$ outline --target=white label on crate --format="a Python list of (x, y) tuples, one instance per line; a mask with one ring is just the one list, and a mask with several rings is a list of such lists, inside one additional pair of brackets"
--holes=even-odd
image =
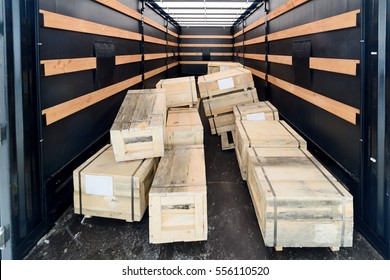
[(230, 67), (228, 66), (220, 66), (220, 71), (222, 71), (230, 69)]
[(222, 90), (232, 88), (234, 87), (234, 82), (232, 77), (227, 78), (218, 80), (218, 85), (220, 90)]
[(113, 196), (113, 178), (110, 176), (87, 175), (86, 175), (85, 176), (85, 190), (86, 194), (89, 194), (101, 196)]
[(252, 121), (265, 121), (265, 113), (263, 112), (259, 113), (257, 113), (249, 114), (247, 116), (247, 120)]

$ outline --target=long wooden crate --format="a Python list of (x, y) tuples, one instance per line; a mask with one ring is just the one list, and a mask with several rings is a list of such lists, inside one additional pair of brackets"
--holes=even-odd
[(203, 99), (203, 105), (204, 111), (206, 116), (217, 115), (228, 112), (232, 112), (235, 105), (240, 104), (258, 102), (258, 97), (257, 92), (255, 88), (245, 90), (241, 90), (236, 92), (228, 93), (207, 99)]
[(200, 95), (203, 98), (209, 97), (243, 89), (246, 90), (250, 88), (254, 88), (254, 84), (252, 74), (249, 70), (242, 68), (237, 68), (198, 77), (198, 84)]
[(165, 134), (166, 136), (166, 145), (190, 145), (203, 144), (203, 126), (200, 118), (199, 113), (197, 108), (178, 108), (176, 109), (172, 109), (168, 111), (166, 130)]
[(192, 145), (190, 146), (176, 146), (166, 150), (165, 155), (162, 159), (158, 167), (149, 195), (149, 223), (150, 243), (167, 243), (185, 241), (196, 241), (207, 240), (207, 199), (205, 167), (204, 150), (203, 145)]
[(195, 80), (195, 76), (189, 76), (191, 77), (186, 77), (166, 79), (161, 80), (157, 83), (156, 88), (166, 89), (166, 104), (168, 108), (175, 107), (186, 106), (193, 107), (197, 102), (197, 92)]
[(218, 134), (219, 134), (235, 130), (236, 125), (235, 122), (234, 114), (231, 112), (212, 117), (208, 118), (212, 136), (213, 135)]
[(297, 148), (249, 148), (248, 153), (249, 160), (248, 173), (248, 186), (264, 241), (266, 246), (273, 247), (280, 251), (283, 247), (328, 247), (336, 251), (341, 247), (351, 247), (353, 240), (353, 198), (343, 186), (306, 150)]
[(263, 148), (270, 147), (290, 147), (306, 149), (306, 141), (293, 129), (284, 121), (254, 121), (242, 120), (236, 122), (235, 139), (235, 148), (237, 160), (240, 168), (241, 174), (243, 179), (246, 180), (247, 176), (247, 169), (248, 161), (247, 152), (248, 148), (259, 147)]
[(156, 157), (164, 156), (164, 134), (166, 119), (166, 102), (164, 89), (149, 89), (145, 90), (129, 90), (120, 108), (110, 132), (111, 141), (114, 151), (116, 162)]
[(243, 120), (262, 121), (275, 120), (279, 120), (279, 114), (277, 109), (268, 101), (263, 102), (249, 103), (244, 104), (240, 104), (233, 107), (233, 110), (236, 120)]
[(239, 63), (235, 62), (209, 62), (208, 65), (208, 70), (207, 74), (210, 74), (218, 72), (223, 71), (234, 68), (243, 68), (243, 65)]
[(107, 145), (85, 162), (73, 172), (74, 188), (74, 209), (75, 213), (91, 216), (121, 219), (130, 222), (141, 220), (148, 205), (148, 195), (158, 164), (159, 158), (155, 158), (140, 160), (121, 162), (117, 163), (114, 158), (113, 149), (111, 145)]

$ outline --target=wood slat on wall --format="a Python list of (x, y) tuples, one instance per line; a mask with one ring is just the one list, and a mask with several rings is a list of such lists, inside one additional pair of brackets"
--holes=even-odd
[(347, 59), (324, 58), (312, 57), (310, 57), (309, 64), (310, 68), (313, 69), (324, 71), (349, 75), (356, 76), (357, 72), (357, 66), (360, 62), (359, 60)]
[(233, 44), (181, 44), (178, 46), (183, 47), (217, 47), (217, 48), (221, 47), (225, 47), (229, 48), (233, 47)]
[(233, 39), (233, 36), (231, 35), (180, 35), (179, 37), (182, 39)]
[(243, 67), (251, 71), (253, 75), (254, 75), (264, 80), (266, 80), (266, 73), (263, 72), (247, 66), (245, 66)]

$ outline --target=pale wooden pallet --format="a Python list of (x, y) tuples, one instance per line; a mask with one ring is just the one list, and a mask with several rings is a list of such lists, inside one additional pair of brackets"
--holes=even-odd
[(264, 101), (262, 102), (258, 102), (242, 104), (235, 105), (233, 108), (233, 112), (235, 116), (236, 121), (243, 120), (263, 121), (274, 120), (279, 120), (279, 114), (277, 109), (268, 101)]
[(74, 209), (75, 213), (84, 215), (87, 217), (95, 216), (125, 220), (129, 222), (137, 221), (141, 220), (148, 205), (148, 195), (157, 167), (159, 158), (121, 162), (117, 163), (115, 160), (113, 150), (111, 145), (107, 145), (85, 162), (73, 172), (74, 190)]
[(110, 130), (110, 136), (114, 151), (116, 162), (164, 156), (164, 134), (166, 118), (166, 111), (165, 90), (161, 89), (149, 89), (147, 90), (132, 90), (128, 92), (121, 106), (113, 124)]
[(247, 150), (252, 147), (259, 147), (263, 148), (270, 147), (281, 147), (279, 148), (290, 147), (301, 148), (306, 149), (306, 141), (293, 129), (284, 121), (252, 121), (242, 120), (236, 122), (237, 129), (235, 134), (236, 138), (235, 146), (237, 159), (243, 180), (246, 180), (247, 176), (247, 167), (248, 163)]
[(242, 68), (234, 68), (236, 69), (231, 69), (220, 72), (215, 73), (198, 77), (198, 84), (200, 95), (203, 98), (209, 97), (243, 89), (254, 88), (254, 84), (252, 74), (249, 70)]
[(353, 240), (353, 198), (337, 180), (305, 149), (293, 148), (248, 148), (248, 186), (262, 235), (266, 246), (273, 247), (277, 250), (281, 250), (285, 247), (328, 247), (332, 250), (337, 250), (341, 247), (351, 247)]
[(189, 76), (191, 77), (186, 77), (166, 79), (162, 79), (156, 84), (156, 88), (166, 89), (166, 100), (167, 108), (176, 107), (187, 106), (191, 107), (195, 106), (198, 100), (197, 97), (197, 92), (195, 80), (195, 76)]
[(235, 62), (209, 62), (208, 65), (208, 70), (207, 74), (210, 74), (223, 71), (234, 68), (243, 68), (243, 65), (239, 63)]
[(203, 99), (203, 106), (205, 114), (208, 117), (212, 115), (218, 115), (223, 113), (232, 112), (235, 105), (240, 104), (251, 103), (258, 102), (258, 97), (257, 92), (255, 88), (252, 88), (247, 90), (241, 90), (227, 93), (206, 99)]
[(207, 240), (207, 196), (204, 151), (203, 145), (194, 145), (190, 146), (177, 146), (168, 148), (158, 167), (152, 187), (149, 194), (149, 236), (150, 243), (160, 243), (183, 242)]
[(203, 126), (199, 114), (198, 110), (195, 108), (182, 108), (178, 109), (169, 110), (167, 120), (165, 135), (166, 135), (166, 145), (190, 145), (203, 144)]

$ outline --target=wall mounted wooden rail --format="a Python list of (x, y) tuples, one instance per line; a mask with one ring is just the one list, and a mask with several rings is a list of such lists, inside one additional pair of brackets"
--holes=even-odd
[(278, 55), (268, 55), (268, 61), (270, 62), (282, 64), (288, 65), (292, 65), (292, 56)]
[(46, 118), (46, 124), (49, 125), (71, 115), (107, 98), (135, 85), (142, 81), (142, 75), (136, 76), (121, 82), (79, 97), (49, 108), (43, 110), (42, 113)]
[(223, 62), (221, 63), (226, 62), (232, 62), (230, 61), (179, 61), (179, 64), (186, 65), (197, 65), (208, 64), (210, 62), (214, 62), (216, 63)]
[(231, 35), (179, 35), (179, 38), (184, 39), (233, 39), (233, 36)]
[(131, 40), (141, 41), (142, 36), (141, 34), (125, 30), (109, 26), (68, 16), (43, 10), (40, 10), (40, 12), (43, 16), (43, 26), (47, 28), (52, 28), (83, 33), (113, 37)]
[(307, 2), (312, 1), (310, 0), (291, 0), (286, 3), (280, 6), (266, 15), (266, 17), (263, 17), (257, 20), (242, 30), (234, 34), (234, 38), (235, 38), (265, 23), (265, 21), (269, 21), (280, 16), (285, 13)]
[(357, 16), (360, 12), (360, 10), (356, 10), (349, 12), (338, 15), (320, 20), (309, 23), (291, 28), (277, 32), (267, 35), (268, 41), (272, 41), (301, 36), (319, 33), (349, 28), (356, 27), (357, 25)]
[[(180, 52), (179, 55), (182, 56), (201, 56), (204, 54), (201, 52)], [(226, 52), (228, 53), (222, 52), (210, 52), (210, 56), (231, 56), (234, 54), (232, 53)]]
[(160, 59), (168, 57), (166, 53), (155, 53), (151, 54), (144, 54), (144, 59), (147, 60), (151, 60)]
[[(135, 11), (127, 6), (115, 0), (94, 0), (97, 2), (111, 8), (112, 9), (122, 13), (137, 20), (142, 21), (142, 15), (136, 11)], [(144, 22), (149, 25), (154, 27), (175, 37), (177, 38), (178, 34), (168, 29), (149, 18), (145, 16), (144, 17)]]
[(168, 65), (165, 65), (161, 67), (157, 68), (147, 72), (145, 72), (144, 77), (145, 80), (157, 75), (169, 69), (178, 65), (178, 62), (174, 62)]
[(356, 125), (357, 114), (360, 114), (360, 110), (351, 106), (345, 104), (314, 92), (290, 83), (270, 75), (267, 75), (268, 81), (272, 84), (310, 103), (331, 113), (351, 123)]
[(266, 56), (265, 54), (261, 54), (245, 53), (238, 53), (235, 55), (239, 57), (246, 58), (260, 61), (264, 61), (266, 60)]
[(243, 67), (251, 71), (253, 75), (254, 75), (264, 80), (266, 80), (266, 73), (263, 72), (252, 68), (250, 67), (245, 66)]
[(264, 36), (262, 36), (247, 40), (235, 43), (234, 46), (234, 47), (243, 46), (251, 45), (255, 44), (264, 43), (266, 38), (265, 34)]
[[(63, 59), (43, 60), (40, 62), (43, 66), (44, 71), (43, 76), (50, 76), (55, 75), (75, 72), (87, 70), (96, 69), (96, 57), (90, 57), (88, 58), (81, 58)], [(134, 55), (121, 55), (115, 57), (115, 64), (118, 65), (140, 62), (142, 59), (142, 55), (138, 54)]]
[(220, 48), (220, 47), (224, 48), (225, 47), (229, 47), (229, 48), (233, 47), (233, 44), (181, 44), (178, 46), (183, 47), (211, 47)]

